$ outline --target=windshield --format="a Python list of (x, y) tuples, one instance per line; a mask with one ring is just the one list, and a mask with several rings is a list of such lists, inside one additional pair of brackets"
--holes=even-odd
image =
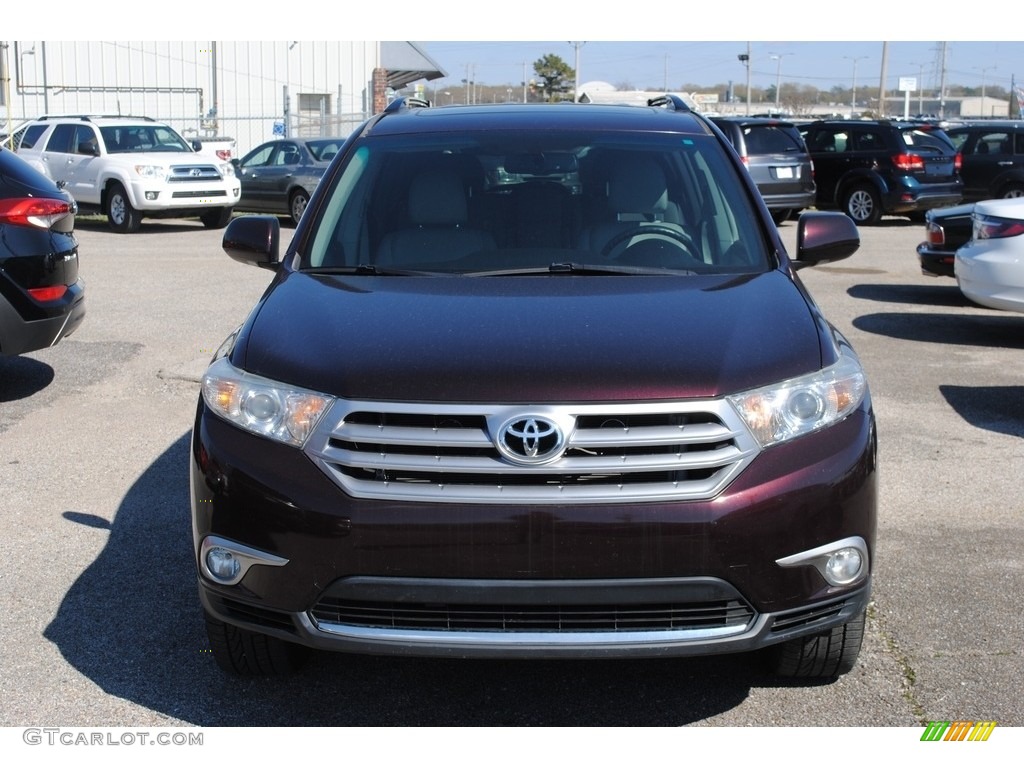
[(100, 129), (103, 140), (109, 153), (172, 152), (193, 152), (192, 148), (174, 131), (167, 126), (155, 125), (128, 125), (126, 126), (108, 126)]
[(562, 131), (528, 133), (491, 131), (378, 137), (363, 140), (346, 159), (312, 228), (315, 233), (301, 268), (371, 273), (418, 272), (485, 275), (548, 272), (579, 274), (635, 274), (638, 270), (686, 273), (751, 272), (770, 268), (765, 236), (750, 196), (714, 136), (613, 132), (590, 134)]

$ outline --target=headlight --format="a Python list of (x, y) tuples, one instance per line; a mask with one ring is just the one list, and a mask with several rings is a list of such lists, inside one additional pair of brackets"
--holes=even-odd
[(729, 397), (730, 401), (762, 447), (767, 447), (829, 426), (843, 419), (859, 406), (867, 391), (867, 381), (860, 363), (845, 349), (835, 364), (818, 372)]
[(139, 176), (146, 179), (163, 180), (167, 174), (167, 167), (156, 165), (135, 165), (135, 171)]
[(235, 177), (235, 170), (233, 165), (229, 163), (224, 163), (219, 166), (220, 172), (223, 177)]
[(206, 405), (220, 417), (252, 433), (295, 446), (301, 446), (335, 398), (249, 374), (232, 366), (227, 358), (220, 358), (207, 369), (202, 382), (202, 394)]

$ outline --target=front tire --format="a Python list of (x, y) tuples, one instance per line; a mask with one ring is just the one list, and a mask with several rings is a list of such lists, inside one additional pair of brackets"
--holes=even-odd
[(838, 626), (819, 634), (789, 640), (773, 648), (774, 671), (781, 676), (795, 678), (834, 678), (850, 672), (855, 666), (862, 644), (866, 622), (866, 613), (862, 613), (844, 625)]
[(137, 232), (141, 226), (141, 215), (132, 205), (123, 186), (118, 183), (113, 183), (109, 189), (106, 200), (106, 213), (109, 225), (112, 230), (119, 233), (130, 233)]
[(1000, 196), (1003, 198), (1017, 198), (1024, 197), (1024, 186), (1017, 184), (1012, 184), (1005, 187), (1002, 191)]
[(238, 676), (259, 676), (286, 675), (294, 672), (302, 666), (309, 654), (308, 648), (276, 638), (239, 628), (219, 620), (204, 610), (207, 634), (212, 654), (217, 665), (226, 673)]
[(856, 224), (869, 226), (877, 224), (882, 216), (881, 203), (877, 191), (869, 185), (859, 185), (852, 188), (845, 193), (843, 200), (843, 210)]
[(215, 229), (221, 229), (227, 226), (232, 217), (232, 208), (226, 207), (208, 211), (200, 216), (200, 220), (206, 228)]

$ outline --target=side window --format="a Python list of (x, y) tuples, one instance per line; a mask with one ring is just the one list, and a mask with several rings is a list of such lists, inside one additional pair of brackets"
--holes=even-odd
[(76, 126), (72, 124), (61, 124), (56, 126), (47, 143), (46, 147), (46, 151), (66, 154), (72, 152), (72, 142), (74, 138)]
[(969, 137), (969, 133), (965, 131), (959, 131), (955, 132), (948, 132), (947, 135), (957, 152), (964, 153), (964, 148)]
[(827, 128), (823, 128), (810, 137), (809, 148), (810, 152), (841, 152), (846, 151), (847, 145), (847, 135), (845, 132)]
[(1024, 132), (1014, 133), (1014, 154), (1024, 154)]
[(295, 165), (299, 163), (299, 155), (298, 146), (293, 143), (283, 143), (278, 145), (276, 153), (272, 162), (273, 165)]
[(980, 135), (975, 148), (975, 153), (982, 154), (1012, 154), (1012, 146), (1010, 142), (1010, 135), (1006, 132), (988, 132)]
[(886, 147), (886, 143), (883, 137), (876, 131), (865, 131), (855, 134), (855, 140), (853, 148), (859, 151), (884, 151)]
[(48, 126), (44, 124), (35, 124), (29, 126), (23, 133), (19, 146), (21, 148), (32, 148), (45, 131)]
[(86, 142), (91, 142), (96, 143), (96, 135), (91, 127), (83, 125), (75, 126), (75, 133), (72, 148), (72, 153), (77, 154), (92, 155), (92, 152), (82, 152), (82, 145)]
[(274, 149), (274, 145), (270, 144), (258, 150), (252, 155), (240, 164), (244, 168), (260, 167), (268, 164), (271, 155)]

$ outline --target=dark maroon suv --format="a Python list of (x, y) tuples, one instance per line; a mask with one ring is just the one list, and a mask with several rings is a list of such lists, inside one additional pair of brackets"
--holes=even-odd
[(222, 669), (238, 673), (285, 672), (310, 648), (362, 653), (468, 657), (632, 657), (726, 653), (766, 648), (782, 674), (830, 678), (852, 668), (860, 648), (869, 596), (876, 523), (876, 434), (867, 383), (857, 356), (808, 295), (794, 270), (846, 257), (859, 246), (855, 224), (839, 213), (807, 213), (797, 222), (797, 249), (791, 258), (740, 159), (706, 120), (670, 97), (641, 108), (579, 104), (434, 107), (398, 101), (353, 133), (324, 176), (291, 243), (280, 254), (278, 221), (272, 217), (239, 217), (225, 231), (224, 248), (234, 259), (273, 270), (272, 284), (241, 327), (225, 343), (203, 378), (191, 451), (194, 550), (212, 652)]

